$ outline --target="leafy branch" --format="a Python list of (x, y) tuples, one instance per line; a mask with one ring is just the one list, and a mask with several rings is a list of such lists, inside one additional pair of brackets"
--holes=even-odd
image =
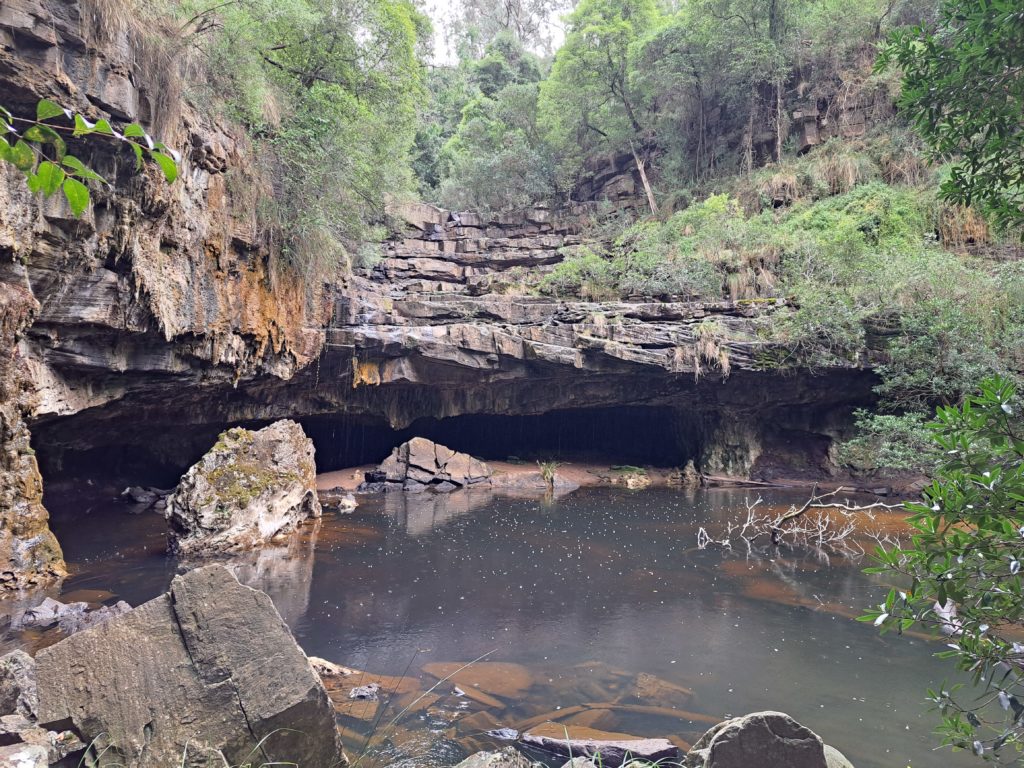
[[(9, 163), (26, 176), (28, 188), (33, 192), (49, 197), (61, 190), (76, 218), (84, 213), (90, 202), (89, 183), (110, 186), (103, 177), (91, 169), (77, 157), (68, 153), (65, 137), (97, 136), (124, 143), (131, 147), (136, 157), (136, 168), (141, 169), (148, 158), (157, 164), (169, 184), (177, 178), (180, 155), (177, 151), (154, 139), (138, 123), (132, 123), (118, 131), (105, 118), (94, 122), (47, 99), (38, 102), (35, 119), (17, 117), (0, 105), (0, 159)], [(69, 121), (71, 125), (61, 125), (58, 120)]]

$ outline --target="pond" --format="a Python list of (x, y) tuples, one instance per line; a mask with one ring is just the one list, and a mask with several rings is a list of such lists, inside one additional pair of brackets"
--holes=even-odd
[[(940, 685), (952, 667), (932, 656), (939, 646), (919, 636), (880, 637), (874, 627), (853, 621), (864, 606), (879, 602), (886, 588), (861, 572), (868, 562), (804, 549), (754, 552), (696, 548), (698, 527), (714, 529), (744, 513), (748, 490), (581, 489), (558, 500), (507, 498), (484, 493), (367, 497), (352, 515), (327, 514), (284, 547), (271, 548), (236, 563), (240, 579), (268, 591), (307, 654), (362, 670), (401, 678), (400, 695), (362, 712), (349, 707), (344, 718), (349, 751), (359, 753), (360, 739), (377, 724), (376, 764), (453, 765), (470, 750), (494, 745), (483, 731), (546, 721), (619, 733), (694, 741), (714, 720), (766, 708), (786, 711), (845, 753), (858, 768), (973, 765), (968, 756), (934, 751), (936, 717), (923, 703), (926, 688)], [(164, 555), (164, 522), (158, 514), (128, 515), (108, 490), (73, 485), (51, 488), (47, 501), (72, 571), (61, 598), (137, 604), (164, 590), (179, 565)], [(442, 683), (385, 731), (397, 711), (458, 666), (487, 655), (466, 673)], [(58, 639), (52, 634), (14, 635), (8, 631), (0, 646), (41, 645)], [(803, 492), (772, 491), (765, 501), (784, 505), (804, 499)]]

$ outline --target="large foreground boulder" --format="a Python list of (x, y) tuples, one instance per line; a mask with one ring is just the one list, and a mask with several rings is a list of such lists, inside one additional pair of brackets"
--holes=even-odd
[(707, 731), (687, 754), (685, 764), (690, 768), (749, 768), (754, 765), (763, 768), (828, 768), (824, 745), (819, 736), (783, 712), (766, 711), (754, 713), (724, 721)]
[(416, 437), (396, 447), (391, 454), (375, 471), (368, 473), (360, 490), (400, 490), (415, 491), (428, 489), (443, 492), (457, 490), (463, 487), (489, 485), (492, 472), (489, 466), (467, 454), (460, 453), (421, 437)]
[(36, 658), (39, 724), (50, 729), (73, 728), (86, 743), (95, 740), (100, 766), (150, 767), (261, 764), (280, 761), (306, 768), (327, 768), (340, 765), (344, 759), (328, 694), (266, 594), (241, 585), (223, 566), (208, 566), (175, 578), (168, 593), (100, 625), (92, 627), (39, 652)]
[(315, 485), (314, 445), (295, 421), (283, 420), (257, 431), (235, 428), (222, 433), (216, 445), (196, 464), (190, 468), (168, 500), (165, 514), (170, 523), (170, 546), (173, 551), (186, 555), (200, 555), (256, 547), (278, 534), (292, 530), (308, 518), (321, 516)]

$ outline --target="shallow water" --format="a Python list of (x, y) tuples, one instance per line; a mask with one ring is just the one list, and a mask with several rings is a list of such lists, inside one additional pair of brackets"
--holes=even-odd
[[(673, 736), (692, 743), (714, 719), (761, 709), (784, 709), (841, 750), (860, 768), (970, 765), (969, 757), (933, 751), (936, 714), (925, 711), (924, 694), (953, 670), (932, 656), (936, 645), (915, 637), (879, 637), (873, 627), (852, 621), (862, 607), (879, 600), (885, 588), (860, 572), (866, 563), (799, 550), (758, 555), (696, 550), (696, 531), (738, 517), (747, 491), (710, 490), (692, 494), (659, 488), (636, 492), (608, 488), (582, 490), (556, 501), (510, 499), (481, 494), (368, 498), (353, 515), (326, 514), (321, 524), (307, 527), (288, 547), (271, 548), (236, 564), (241, 579), (268, 591), (306, 652), (347, 666), (406, 678), (403, 688), (425, 690), (438, 681), (421, 669), (432, 662), (466, 662), (490, 653), (474, 670), (482, 686), (461, 697), (452, 694), (452, 681), (439, 685), (428, 709), (406, 715), (380, 747), (380, 760), (415, 765), (454, 763), (467, 751), (489, 745), (482, 730), (549, 718), (637, 736)], [(157, 514), (131, 515), (105, 491), (73, 486), (50, 491), (47, 501), (73, 575), (64, 586), (62, 599), (139, 603), (162, 592), (179, 565), (164, 555), (164, 522)], [(398, 705), (389, 711), (348, 718), (350, 748), (374, 714), (389, 723)], [(53, 633), (17, 636), (7, 633), (0, 646), (49, 644), (58, 638)], [(800, 501), (802, 494), (774, 493), (771, 503)], [(488, 667), (496, 661), (524, 667)], [(0, 614), (19, 608), (9, 601)]]

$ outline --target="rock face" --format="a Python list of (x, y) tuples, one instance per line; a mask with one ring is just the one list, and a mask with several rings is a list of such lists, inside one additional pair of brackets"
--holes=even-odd
[(166, 516), (170, 524), (170, 546), (173, 551), (187, 555), (200, 555), (259, 546), (279, 533), (290, 531), (307, 519), (322, 514), (315, 487), (314, 446), (299, 425), (293, 421), (283, 420), (257, 431), (234, 428), (223, 433), (217, 443), (198, 463), (191, 467), (167, 502)]
[[(238, 380), (266, 375), (287, 378), (320, 352), (329, 305), (322, 292), (306, 291), (303, 279), (284, 270), (272, 275), (266, 242), (251, 213), (251, 195), (262, 183), (248, 171), (246, 138), (223, 123), (214, 123), (167, 93), (167, 72), (151, 72), (138, 50), (142, 42), (132, 24), (108, 23), (98, 30), (93, 7), (63, 0), (5, 0), (0, 6), (0, 89), (5, 107), (21, 118), (34, 116), (37, 100), (48, 98), (93, 120), (139, 121), (182, 155), (180, 179), (168, 186), (154, 169), (136, 175), (120, 147), (95, 142), (74, 153), (112, 182), (110, 190), (95, 191), (90, 209), (77, 220), (59, 195), (42, 202), (27, 190), (23, 176), (5, 163), (0, 164), (0, 589), (18, 589), (57, 580), (65, 573), (60, 549), (48, 528), (41, 481), (25, 422), (46, 422), (140, 396), (152, 406), (170, 402), (186, 383), (193, 387), (190, 399), (203, 390), (227, 391)], [(85, 448), (91, 428), (71, 441)], [(227, 184), (229, 169), (238, 183)]]
[(87, 742), (96, 738), (97, 751), (104, 751), (100, 766), (130, 765), (138, 768), (211, 765), (221, 754), (229, 763), (287, 761), (310, 767), (338, 765), (343, 756), (328, 695), (267, 596), (240, 584), (224, 567), (211, 565), (175, 578), (168, 593), (104, 624), (84, 631), (39, 652), (36, 658), (40, 725), (70, 724)]
[(813, 731), (801, 725), (784, 713), (767, 711), (755, 713), (725, 721), (712, 728), (695, 744), (686, 757), (686, 765), (690, 768), (748, 768), (755, 765), (764, 768), (827, 768), (824, 744)]
[(17, 715), (28, 718), (35, 718), (38, 702), (35, 674), (35, 663), (33, 658), (23, 651), (15, 650), (0, 658), (0, 716)]
[(0, 589), (16, 589), (60, 580), (65, 574), (62, 552), (48, 525), (48, 514), (42, 503), (42, 482), (25, 420), (36, 400), (26, 364), (17, 345), (17, 339), (31, 321), (38, 307), (37, 302), (23, 286), (9, 284), (0, 280)]
[(362, 486), (362, 490), (396, 490), (417, 491), (429, 489), (441, 492), (446, 492), (468, 487), (490, 484), (491, 470), (488, 465), (464, 453), (460, 453), (421, 437), (416, 437), (396, 447), (376, 471), (367, 474), (367, 482)]

